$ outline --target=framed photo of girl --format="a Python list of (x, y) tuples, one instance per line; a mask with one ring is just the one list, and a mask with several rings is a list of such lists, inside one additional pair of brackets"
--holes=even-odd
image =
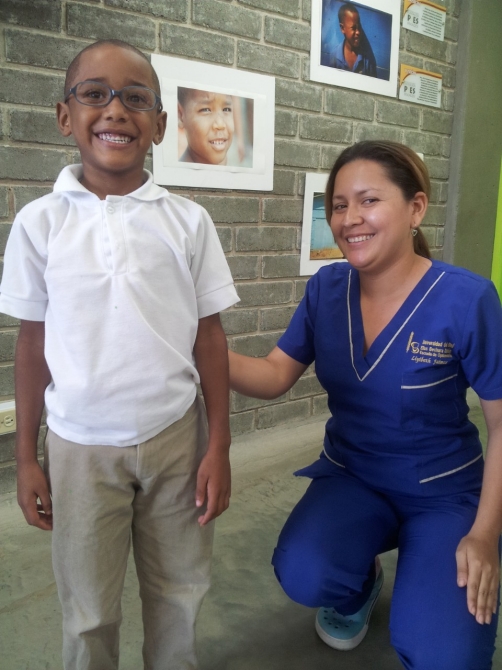
[(153, 147), (153, 172), (155, 182), (163, 185), (196, 187), (218, 189), (269, 190), (273, 189), (275, 79), (271, 77), (209, 64), (153, 54), (151, 60), (160, 80), (162, 101), (168, 116), (166, 134), (161, 145)]
[(332, 263), (345, 260), (333, 237), (331, 229), (327, 222), (324, 201), (324, 196), (329, 175), (318, 173), (307, 173), (306, 176), (300, 262), (300, 275), (314, 275), (319, 268)]
[(312, 80), (343, 87), (393, 97), (397, 96), (397, 85), (401, 0), (365, 0), (354, 2), (347, 2), (343, 0), (312, 0), (311, 43), (311, 61), (310, 76)]

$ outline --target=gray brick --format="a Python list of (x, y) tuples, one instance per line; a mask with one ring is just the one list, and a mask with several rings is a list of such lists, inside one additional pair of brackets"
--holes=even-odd
[(254, 421), (255, 413), (251, 411), (230, 415), (230, 425), (231, 435), (235, 437), (236, 436), (253, 431), (254, 429)]
[[(305, 185), (306, 173), (304, 172), (300, 172), (299, 174), (298, 195), (302, 196), (303, 197), (305, 193)], [(327, 148), (332, 149), (332, 146)]]
[(298, 142), (279, 139), (275, 141), (275, 161), (276, 165), (284, 166), (308, 168), (317, 168), (319, 165), (319, 146), (314, 144), (308, 144), (304, 142)]
[(310, 400), (304, 399), (279, 405), (275, 405), (270, 407), (260, 408), (258, 411), (258, 417), (257, 428), (262, 429), (269, 428), (283, 423), (305, 419), (310, 415)]
[(327, 403), (327, 399), (328, 397), (326, 393), (322, 395), (316, 396), (313, 398), (312, 411), (313, 415), (320, 415), (329, 413), (329, 409)]
[(300, 59), (298, 54), (283, 50), (249, 42), (238, 41), (237, 48), (237, 64), (239, 68), (254, 70), (279, 76), (298, 78), (300, 73)]
[(274, 186), (273, 193), (276, 195), (294, 195), (296, 191), (296, 174), (294, 171), (284, 170), (274, 170)]
[(0, 72), (0, 102), (34, 105), (49, 107), (54, 107), (57, 102), (62, 99), (64, 86), (64, 77), (53, 75), (48, 75), (31, 72), (27, 72), (17, 69), (2, 69)]
[(258, 264), (260, 256), (249, 256), (245, 255), (243, 256), (230, 256), (226, 258), (234, 280), (254, 279), (259, 276), (259, 269)]
[(231, 310), (221, 313), (221, 321), (226, 334), (231, 335), (253, 332), (258, 329), (258, 310)]
[(438, 227), (436, 233), (436, 246), (441, 247), (445, 246), (444, 245), (444, 241), (445, 231), (444, 227)]
[(0, 226), (0, 254), (4, 254), (7, 241), (9, 235), (11, 230), (11, 224), (7, 223), (2, 223)]
[(0, 147), (0, 179), (32, 180), (43, 181), (54, 181), (61, 170), (66, 164), (66, 157), (63, 152), (55, 150), (46, 150), (31, 148), (7, 147)]
[(352, 123), (336, 121), (329, 117), (323, 117), (303, 114), (300, 119), (300, 138), (316, 140), (323, 142), (350, 143), (352, 140)]
[(451, 137), (445, 137), (443, 138), (442, 139), (442, 155), (445, 157), (449, 158), (451, 153)]
[(0, 367), (0, 396), (14, 396), (14, 365), (7, 364)]
[(448, 198), (449, 186), (448, 182), (443, 182), (441, 185), (441, 191), (440, 202), (447, 202)]
[(299, 23), (273, 17), (265, 16), (265, 41), (284, 46), (300, 50), (309, 51), (310, 47), (310, 28)]
[(321, 156), (320, 167), (330, 171), (338, 157), (346, 147), (340, 146), (325, 146), (321, 148)]
[(8, 433), (10, 434), (0, 435), (0, 463), (4, 464), (10, 461), (14, 460), (15, 454), (15, 449), (16, 433)]
[(324, 111), (330, 114), (357, 119), (372, 121), (374, 118), (374, 97), (366, 94), (362, 94), (351, 91), (346, 91), (339, 89), (326, 89), (325, 95)]
[(195, 201), (202, 206), (207, 209), (213, 220), (218, 223), (255, 222), (259, 222), (259, 199), (255, 198), (220, 196), (196, 196)]
[(303, 203), (299, 200), (275, 198), (267, 198), (263, 200), (263, 221), (267, 222), (290, 223), (300, 223), (302, 219)]
[(59, 31), (61, 23), (61, 0), (1, 0), (0, 5), (0, 21), (9, 24), (21, 25), (28, 27), (51, 31)]
[(277, 332), (273, 333), (267, 333), (234, 337), (231, 341), (231, 349), (237, 353), (254, 357), (263, 357), (268, 355), (275, 346), (280, 336), (280, 333)]
[(424, 65), (424, 61), (423, 57), (419, 57), (408, 53), (404, 53), (400, 55), (399, 64), (399, 72), (401, 64), (407, 65), (421, 69), (423, 69)]
[(186, 22), (188, 14), (187, 7), (187, 0), (170, 0), (166, 2), (166, 0), (141, 0), (104, 0), (104, 4), (116, 8), (121, 8), (138, 12), (142, 14), (148, 14), (157, 17), (182, 22)]
[(0, 112), (0, 138), (3, 138), (7, 130), (6, 125), (4, 122), (4, 117)]
[(88, 44), (87, 42), (67, 39), (45, 35), (31, 33), (28, 40), (25, 30), (5, 30), (6, 61), (56, 69), (66, 69), (75, 56)]
[(290, 302), (292, 298), (292, 293), (293, 287), (291, 282), (286, 281), (282, 282), (264, 282), (237, 284), (236, 288), (241, 301), (238, 305), (243, 307), (282, 304)]
[(231, 228), (223, 227), (216, 227), (217, 233), (224, 252), (230, 252), (232, 249), (232, 232)]
[(445, 38), (457, 42), (459, 35), (459, 24), (458, 19), (447, 15), (445, 26)]
[(7, 186), (0, 186), (0, 218), (5, 218), (9, 216), (9, 194)]
[(192, 20), (194, 24), (198, 24), (208, 28), (233, 34), (257, 39), (261, 39), (262, 29), (262, 21), (260, 15), (254, 11), (234, 6), (228, 5), (227, 3), (216, 0), (193, 0)]
[(302, 5), (302, 16), (303, 20), (310, 22), (311, 20), (311, 0), (303, 0)]
[(356, 142), (364, 140), (388, 140), (397, 142), (401, 142), (401, 130), (397, 128), (386, 126), (379, 124), (377, 125), (361, 124), (356, 125), (355, 138)]
[(444, 159), (440, 158), (427, 158), (425, 161), (429, 171), (430, 177), (434, 179), (448, 179), (449, 175), (449, 160)]
[(424, 63), (424, 69), (431, 72), (434, 72), (441, 75), (443, 79), (443, 87), (451, 88), (455, 87), (456, 81), (456, 68), (436, 62), (426, 61)]
[(441, 191), (441, 182), (433, 181), (431, 181), (431, 193), (429, 198), (429, 202), (432, 203), (436, 203), (440, 201)]
[(25, 111), (23, 110), (13, 110), (10, 115), (10, 135), (13, 140), (46, 144), (71, 145), (75, 145), (73, 138), (71, 136), (67, 138), (63, 137), (59, 131), (56, 120), (56, 116), (54, 112), (41, 112), (34, 110)]
[(295, 287), (294, 288), (295, 303), (296, 302), (300, 302), (303, 297), (305, 293), (306, 288), (307, 280), (298, 280), (294, 282)]
[(378, 100), (377, 113), (376, 117), (378, 121), (385, 123), (402, 126), (418, 128), (420, 115), (420, 111), (417, 107), (400, 102), (394, 102), (383, 100)]
[(422, 132), (412, 131), (404, 131), (404, 143), (415, 151), (427, 155), (437, 156), (441, 154), (442, 145), (440, 139), (435, 135)]
[(245, 397), (232, 391), (231, 396), (231, 408), (232, 412), (239, 412), (266, 406), (275, 405), (282, 402), (286, 402), (287, 398), (287, 394), (275, 399), (269, 400), (263, 400), (255, 398)]
[(446, 58), (447, 62), (453, 65), (455, 65), (457, 61), (458, 53), (458, 45), (455, 43), (449, 43), (448, 45)]
[(276, 80), (276, 104), (313, 111), (321, 111), (322, 105), (322, 90), (320, 87), (302, 83), (282, 80)]
[(13, 186), (15, 211), (16, 214), (27, 204), (38, 198), (42, 197), (52, 191), (52, 188), (33, 186)]
[(0, 314), (0, 327), (4, 328), (5, 327), (18, 326), (21, 322), (17, 319), (8, 315), (2, 314)]
[(291, 17), (298, 18), (300, 15), (300, 0), (238, 0), (240, 3), (257, 8), (286, 15)]
[(446, 134), (451, 134), (453, 123), (453, 114), (441, 111), (423, 110), (422, 129), (424, 130)]
[(461, 8), (461, 4), (462, 0), (451, 0), (450, 5), (450, 10), (452, 15), (456, 17), (460, 15)]
[(421, 226), (421, 230), (425, 237), (429, 245), (429, 247), (433, 247), (435, 246), (436, 236), (436, 232), (435, 228), (431, 227), (426, 227), (428, 226), (425, 225)]
[(325, 392), (315, 375), (309, 376), (302, 376), (297, 383), (292, 387), (290, 395), (291, 399), (295, 399), (305, 397), (316, 395)]
[(442, 205), (429, 205), (426, 215), (423, 222), (423, 225), (430, 226), (435, 226), (444, 225), (446, 221), (446, 207)]
[(96, 39), (117, 38), (117, 36), (137, 47), (154, 51), (156, 44), (156, 25), (153, 20), (136, 15), (75, 3), (67, 4), (67, 25), (68, 35)]
[(8, 493), (16, 492), (16, 466), (14, 462), (10, 462), (1, 467), (0, 468), (0, 494)]
[(302, 56), (301, 69), (301, 76), (302, 80), (307, 82), (311, 81), (310, 74), (310, 57), (308, 56)]
[(443, 259), (443, 249), (431, 249), (430, 251), (431, 255), (431, 259), (442, 261)]
[(234, 60), (234, 39), (213, 33), (174, 25), (162, 24), (160, 34), (160, 48), (162, 52), (195, 58), (208, 61), (226, 64), (233, 64)]
[(248, 227), (238, 228), (236, 235), (236, 251), (286, 251), (294, 249), (296, 232), (295, 228), (291, 227), (273, 226), (262, 226), (258, 227)]
[(448, 43), (439, 41), (412, 31), (407, 31), (407, 47), (410, 51), (438, 60), (446, 61), (447, 57), (447, 53)]
[(17, 331), (0, 331), (0, 362), (6, 362), (14, 360), (15, 347), (17, 339)]
[(455, 100), (455, 95), (454, 91), (443, 90), (442, 95), (443, 109), (446, 111), (451, 112), (454, 110)]
[(296, 136), (298, 129), (298, 113), (281, 110), (276, 110), (275, 117), (275, 135)]
[(277, 330), (283, 330), (287, 327), (296, 309), (296, 306), (286, 306), (288, 307), (270, 308), (264, 309), (260, 311), (260, 327), (262, 331)]
[(296, 255), (284, 255), (264, 256), (262, 260), (262, 277), (267, 278), (297, 277), (299, 275), (300, 265), (300, 257), (297, 253)]

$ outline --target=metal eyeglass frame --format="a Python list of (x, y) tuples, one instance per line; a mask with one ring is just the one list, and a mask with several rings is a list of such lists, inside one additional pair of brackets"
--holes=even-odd
[[(85, 80), (77, 83), (70, 89), (65, 97), (64, 102), (66, 103), (71, 95), (73, 94), (76, 101), (83, 105), (93, 107), (105, 107), (109, 105), (115, 97), (118, 97), (124, 107), (131, 111), (151, 111), (159, 104), (158, 114), (163, 108), (161, 99), (154, 90), (144, 86), (126, 86), (119, 90), (115, 90), (102, 82), (91, 80)], [(83, 83), (94, 83), (102, 87), (107, 88), (110, 92), (110, 97), (108, 101), (104, 103), (87, 103), (80, 100), (76, 95), (76, 88)], [(133, 88), (138, 88), (150, 91), (155, 95), (155, 102), (152, 107), (142, 108), (132, 107), (125, 102), (122, 95), (124, 91)]]

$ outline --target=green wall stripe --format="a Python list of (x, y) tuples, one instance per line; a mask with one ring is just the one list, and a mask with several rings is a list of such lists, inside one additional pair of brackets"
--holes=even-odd
[(502, 160), (501, 165), (499, 184), (498, 199), (496, 222), (493, 253), (491, 277), (502, 301)]

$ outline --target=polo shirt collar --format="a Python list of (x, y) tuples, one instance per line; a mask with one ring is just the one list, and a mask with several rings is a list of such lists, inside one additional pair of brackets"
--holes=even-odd
[[(54, 185), (54, 192), (66, 192), (81, 193), (97, 197), (82, 185), (79, 180), (83, 174), (82, 164), (74, 164), (65, 167), (59, 175)], [(108, 196), (109, 198), (128, 197), (144, 201), (153, 201), (168, 196), (168, 191), (153, 182), (153, 174), (144, 168), (143, 173), (146, 181), (136, 190), (124, 196)]]

